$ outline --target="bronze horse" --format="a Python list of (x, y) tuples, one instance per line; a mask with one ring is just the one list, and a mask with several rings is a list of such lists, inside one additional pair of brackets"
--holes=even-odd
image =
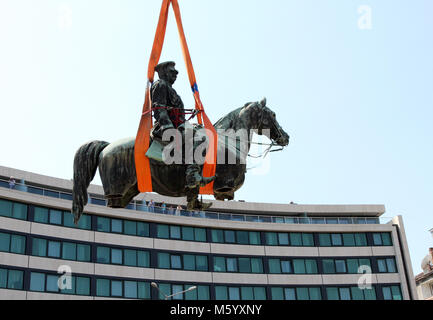
[[(108, 206), (112, 208), (125, 208), (139, 192), (137, 185), (136, 171), (134, 153), (135, 138), (128, 138), (112, 143), (97, 141), (90, 142), (80, 147), (75, 156), (74, 167), (73, 204), (72, 210), (74, 221), (78, 222), (88, 201), (87, 188), (94, 177), (98, 166), (105, 195), (108, 201)], [(239, 147), (240, 142), (235, 143), (235, 148), (230, 148), (225, 135), (219, 135), (218, 151), (217, 156), (216, 179), (214, 183), (214, 195), (217, 200), (233, 200), (235, 192), (241, 188), (245, 180), (246, 166), (246, 158), (250, 149), (252, 136), (254, 132), (261, 135), (266, 129), (273, 144), (284, 147), (289, 144), (289, 137), (279, 125), (274, 112), (266, 106), (266, 98), (259, 102), (247, 103), (244, 107), (236, 109), (218, 121), (213, 127), (219, 132), (230, 130), (238, 131), (244, 129), (247, 133), (246, 145), (244, 149)], [(159, 194), (174, 197), (182, 197), (186, 195), (185, 180), (185, 164), (175, 164), (169, 165), (150, 159), (153, 190)], [(232, 164), (220, 159), (220, 155), (225, 155), (226, 159), (230, 153), (235, 153), (236, 162)], [(240, 150), (247, 150), (241, 153)]]

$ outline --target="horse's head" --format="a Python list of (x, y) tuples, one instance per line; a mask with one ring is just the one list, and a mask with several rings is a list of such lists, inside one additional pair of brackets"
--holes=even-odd
[(258, 128), (258, 134), (261, 135), (263, 134), (263, 130), (270, 130), (270, 139), (276, 144), (283, 147), (287, 146), (289, 143), (289, 136), (281, 127), (278, 122), (276, 118), (276, 114), (271, 109), (266, 106), (266, 97), (263, 100), (257, 103), (258, 110), (257, 114), (258, 118), (257, 122)]

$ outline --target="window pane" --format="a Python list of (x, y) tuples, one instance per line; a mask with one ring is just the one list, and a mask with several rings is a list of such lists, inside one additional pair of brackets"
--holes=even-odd
[(343, 234), (343, 242), (344, 246), (348, 246), (352, 247), (355, 246), (355, 238), (354, 234), (353, 234), (347, 233), (349, 234)]
[(125, 297), (127, 298), (131, 298), (136, 299), (137, 297), (137, 282), (133, 281), (125, 281), (124, 284)]
[[(69, 279), (65, 278), (62, 278), (60, 281), (60, 285), (61, 287), (59, 288), (61, 293), (64, 294), (71, 294), (71, 295), (75, 294), (75, 284), (76, 278), (75, 276), (71, 276)], [(63, 290), (62, 288), (63, 286)]]
[(76, 294), (81, 295), (86, 295), (86, 296), (90, 295), (90, 278), (82, 277), (77, 277), (76, 280)]
[(297, 300), (309, 300), (309, 293), (308, 288), (296, 288)]
[(207, 256), (196, 256), (196, 270), (199, 271), (208, 271), (208, 260)]
[(323, 272), (326, 274), (333, 274), (335, 273), (335, 269), (334, 260), (332, 259), (324, 259), (322, 260), (323, 268)]
[(339, 293), (338, 288), (326, 288), (327, 296), (328, 300), (339, 300)]
[(125, 263), (123, 263), (127, 266), (133, 266), (133, 267), (137, 266), (137, 254), (136, 250), (126, 250), (128, 249), (124, 250), (125, 259)]
[(357, 233), (359, 234), (355, 234), (355, 238), (356, 246), (367, 246), (367, 242), (366, 235), (365, 233)]
[(374, 233), (373, 236), (373, 243), (374, 245), (381, 246), (382, 244), (382, 238), (380, 233)]
[(158, 253), (158, 268), (166, 269), (170, 269), (170, 255), (166, 253)]
[(122, 295), (122, 281), (118, 281), (112, 280), (111, 283), (111, 296), (116, 297), (121, 297)]
[(133, 236), (137, 235), (137, 223), (133, 221), (126, 220), (124, 223), (124, 227), (125, 229), (124, 233), (127, 235), (131, 235)]
[(195, 241), (204, 242), (206, 242), (206, 229), (202, 228), (194, 228)]
[(266, 300), (266, 291), (264, 287), (254, 287), (254, 299), (257, 300)]
[(358, 259), (348, 259), (347, 261), (347, 265), (348, 273), (351, 274), (357, 274), (358, 272), (359, 265), (358, 263)]
[(281, 272), (280, 260), (278, 259), (270, 259), (268, 260), (269, 266), (269, 272), (272, 274), (280, 274)]
[(138, 298), (141, 299), (150, 299), (150, 284), (148, 283), (143, 282), (139, 282), (138, 285)]
[(6, 288), (7, 282), (7, 278), (8, 270), (6, 269), (0, 269), (0, 288)]
[(183, 300), (183, 293), (180, 292), (184, 291), (183, 285), (174, 285), (173, 284), (172, 289), (174, 295), (172, 299), (175, 300)]
[(221, 230), (212, 229), (211, 233), (212, 235), (212, 242), (217, 243), (223, 243), (224, 241), (223, 235), (223, 231)]
[(148, 251), (138, 251), (137, 254), (138, 257), (137, 258), (138, 261), (137, 262), (139, 267), (143, 267), (148, 268), (150, 265), (150, 255)]
[(78, 244), (77, 247), (77, 260), (79, 261), (90, 262), (90, 245), (86, 245)]
[(240, 300), (240, 292), (238, 287), (229, 287), (229, 300)]
[(261, 244), (260, 233), (258, 232), (249, 232), (249, 240), (251, 245), (259, 245)]
[(291, 262), (289, 261), (281, 261), (281, 267), (282, 273), (293, 273), (293, 268), (292, 270)]
[(216, 300), (228, 300), (227, 289), (227, 287), (223, 286), (216, 286), (215, 289)]
[(0, 216), (11, 217), (12, 215), (12, 202), (10, 201), (4, 200), (0, 200)]
[(295, 289), (293, 288), (285, 288), (284, 291), (285, 295), (285, 299), (288, 300), (296, 300), (296, 296)]
[(27, 205), (19, 203), (14, 203), (13, 208), (13, 212), (12, 217), (17, 218), (15, 219), (26, 220), (27, 218)]
[(51, 292), (59, 292), (58, 281), (58, 276), (50, 275), (45, 276), (47, 277), (46, 291)]
[(173, 239), (181, 239), (181, 228), (178, 226), (170, 226), (170, 238)]
[(335, 246), (341, 246), (343, 245), (342, 241), (342, 237), (341, 234), (332, 234), (331, 237), (332, 245)]
[(77, 227), (80, 229), (87, 230), (91, 230), (91, 216), (87, 215), (82, 215), (79, 222)]
[(110, 280), (102, 279), (97, 279), (96, 284), (96, 288), (97, 290), (96, 295), (99, 296), (106, 297), (110, 296)]
[(376, 292), (374, 288), (370, 288), (372, 289), (367, 289), (363, 290), (364, 292), (365, 301), (366, 300), (376, 300)]
[(33, 291), (44, 292), (45, 290), (45, 275), (41, 273), (33, 273), (32, 271), (31, 275), (30, 286), (30, 290)]
[(62, 211), (50, 209), (50, 216), (49, 223), (51, 224), (62, 225)]
[[(184, 294), (185, 300), (197, 300), (198, 298), (198, 291), (197, 289), (189, 291), (185, 293)], [(188, 284), (184, 286), (186, 290), (192, 287), (194, 285), (190, 284)]]
[(62, 259), (71, 260), (76, 260), (76, 244), (72, 243), (64, 242), (63, 245), (62, 255)]
[(194, 241), (194, 228), (190, 227), (182, 227), (182, 240), (189, 241)]
[(364, 295), (362, 291), (359, 287), (351, 287), (352, 299), (355, 300), (364, 300)]
[(311, 300), (321, 300), (321, 293), (320, 288), (309, 288), (310, 301)]
[(60, 255), (61, 243), (56, 241), (49, 241), (48, 244), (48, 255), (49, 257), (60, 258)]
[(237, 259), (235, 258), (228, 258), (226, 259), (227, 263), (227, 272), (236, 272), (238, 271), (237, 264)]
[(320, 246), (331, 246), (331, 239), (330, 234), (319, 234), (319, 240)]
[(383, 259), (379, 259), (377, 260), (378, 268), (379, 272), (383, 273), (387, 272), (386, 265), (386, 261)]
[(340, 299), (343, 300), (351, 300), (350, 291), (350, 289), (348, 288), (341, 288), (339, 289), (340, 293)]
[(391, 246), (392, 244), (390, 233), (382, 233), (382, 242), (384, 246)]
[(0, 233), (0, 251), (7, 252), (9, 252), (10, 248), (11, 235), (4, 233)]
[(137, 235), (143, 237), (148, 237), (149, 235), (149, 223), (137, 222)]
[(185, 255), (183, 256), (184, 266), (184, 270), (194, 271), (196, 269), (195, 262), (195, 256), (191, 255)]
[[(33, 239), (32, 254), (32, 255), (36, 256), (45, 257), (47, 254), (47, 240), (35, 238)], [(1, 233), (0, 235), (1, 237)]]
[(244, 273), (251, 273), (251, 266), (250, 259), (248, 258), (239, 258), (238, 263), (239, 261), (239, 272)]
[(274, 246), (278, 245), (277, 234), (272, 232), (267, 232), (266, 234), (265, 232), (266, 238), (266, 245), (273, 246)]
[(302, 240), (303, 244), (302, 245), (307, 247), (311, 247), (314, 246), (314, 239), (313, 234), (307, 233), (303, 233), (302, 236)]
[(214, 271), (217, 272), (226, 272), (225, 258), (221, 257), (214, 257)]
[(371, 263), (369, 258), (364, 258), (366, 259), (359, 259), (359, 262), (360, 266), (367, 267), (371, 268)]
[(240, 244), (249, 244), (249, 235), (248, 231), (237, 231), (236, 233), (237, 239), (237, 243)]
[(48, 209), (46, 208), (35, 207), (34, 210), (34, 222), (43, 223), (48, 223)]
[[(166, 295), (168, 296), (172, 294), (171, 287), (171, 285), (169, 284), (160, 284), (159, 287), (161, 292), (162, 292)], [(160, 293), (159, 292), (159, 296), (162, 301), (164, 298), (162, 294)]]
[(241, 291), (242, 300), (254, 300), (253, 288), (251, 287), (243, 287), (242, 286)]
[(110, 232), (110, 219), (108, 218), (97, 217), (97, 231), (104, 232)]
[[(68, 227), (74, 228), (77, 226), (74, 223), (74, 216), (69, 212), (64, 211), (63, 214), (63, 226)], [(80, 220), (81, 222), (81, 217)]]
[(263, 266), (262, 259), (260, 258), (251, 258), (252, 272), (255, 273), (263, 273)]
[(346, 273), (346, 268), (345, 261), (343, 260), (337, 260), (335, 261), (336, 271), (338, 273)]
[(198, 286), (197, 292), (198, 296), (198, 300), (210, 300), (209, 286)]
[(110, 248), (104, 247), (97, 247), (97, 262), (100, 263), (110, 263)]
[(111, 263), (114, 264), (123, 264), (123, 251), (120, 249), (111, 249)]
[(290, 233), (290, 242), (291, 246), (302, 246), (302, 234), (300, 233)]
[(309, 274), (317, 274), (318, 272), (317, 264), (316, 260), (312, 259), (306, 259), (305, 261), (306, 269), (306, 273)]
[(17, 235), (12, 235), (11, 238), (11, 245), (10, 252), (12, 253), (21, 254), (25, 254), (26, 240), (27, 239), (23, 236)]
[(167, 225), (157, 225), (157, 238), (169, 239), (169, 226)]
[(392, 286), (391, 289), (393, 300), (402, 300), (402, 298), (401, 291), (399, 286)]
[(294, 273), (297, 274), (304, 274), (306, 273), (305, 264), (304, 260), (302, 259), (294, 259), (293, 262)]
[(387, 269), (389, 273), (395, 273), (397, 272), (396, 267), (395, 261), (394, 258), (388, 258), (390, 259), (386, 259)]
[(24, 275), (23, 271), (15, 270), (9, 270), (8, 275), (8, 287), (9, 289), (13, 289), (22, 290), (23, 288), (23, 275)]
[(390, 287), (383, 287), (382, 290), (384, 298), (384, 300), (392, 300), (391, 290)]
[(235, 233), (234, 231), (226, 230), (224, 231), (225, 237), (225, 242), (228, 243), (235, 243)]
[(273, 300), (284, 300), (284, 295), (283, 288), (271, 288), (272, 301)]
[(181, 257), (178, 255), (171, 255), (171, 268), (176, 269), (180, 269), (182, 268), (181, 261)]
[(123, 221), (118, 219), (112, 219), (111, 222), (111, 232), (116, 233), (122, 233), (123, 231)]

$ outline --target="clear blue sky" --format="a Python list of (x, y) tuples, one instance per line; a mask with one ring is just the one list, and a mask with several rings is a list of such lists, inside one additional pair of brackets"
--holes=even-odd
[[(433, 2), (429, 0), (302, 0), (238, 1), (179, 0), (186, 32), (203, 102), (210, 118), (214, 121), (246, 102), (267, 98), (281, 125), (291, 135), (291, 144), (284, 152), (272, 154), (266, 164), (270, 170), (265, 174), (249, 174), (244, 187), (237, 195), (237, 199), (264, 202), (315, 204), (385, 204), (387, 211), (384, 216), (403, 215), (415, 274), (420, 272), (420, 262), (433, 242), (428, 230), (433, 227), (433, 168), (433, 18)], [(80, 145), (94, 139), (113, 141), (136, 134), (143, 102), (148, 62), (161, 1), (121, 0), (83, 0), (63, 1), (0, 0), (0, 102), (2, 126), (0, 165), (67, 179), (72, 178), (73, 155)], [(193, 104), (173, 16), (171, 11), (162, 60), (176, 60), (180, 75), (175, 87), (188, 107)], [(364, 31), (358, 27), (360, 5), (371, 7), (372, 28)]]

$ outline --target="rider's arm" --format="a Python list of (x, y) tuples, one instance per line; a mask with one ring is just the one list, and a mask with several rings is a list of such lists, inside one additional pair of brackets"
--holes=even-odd
[(161, 83), (156, 83), (152, 91), (152, 108), (154, 108), (154, 115), (155, 119), (160, 125), (162, 130), (170, 128), (175, 128), (169, 116), (167, 108), (168, 106), (168, 90), (167, 86)]

